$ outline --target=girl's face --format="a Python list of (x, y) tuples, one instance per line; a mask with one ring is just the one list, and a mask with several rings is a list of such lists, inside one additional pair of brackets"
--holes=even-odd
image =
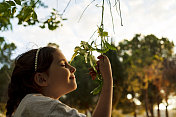
[(48, 83), (47, 92), (54, 98), (58, 98), (63, 95), (68, 93), (76, 89), (77, 87), (76, 81), (74, 73), (77, 70), (74, 67), (69, 64), (68, 63), (64, 56), (60, 50), (57, 50), (57, 51), (53, 53), (53, 62), (52, 62), (48, 72)]

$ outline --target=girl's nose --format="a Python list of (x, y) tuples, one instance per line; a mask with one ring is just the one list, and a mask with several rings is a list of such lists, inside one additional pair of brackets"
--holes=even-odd
[(76, 68), (72, 66), (70, 68), (70, 72), (73, 73), (76, 71)]

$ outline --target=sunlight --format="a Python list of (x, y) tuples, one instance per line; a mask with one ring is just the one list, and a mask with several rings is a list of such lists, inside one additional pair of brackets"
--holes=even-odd
[[(176, 106), (176, 96), (170, 96), (168, 100), (168, 105), (169, 103), (168, 110), (172, 110), (172, 109), (176, 108), (175, 104)], [(164, 102), (159, 105), (160, 110), (165, 110), (166, 108), (166, 103), (167, 102), (163, 101)], [(157, 106), (153, 107), (156, 109), (157, 109)]]
[(133, 99), (133, 100), (136, 105), (141, 105), (141, 102), (136, 98)]
[[(159, 106), (160, 110), (165, 110), (166, 108), (166, 107), (164, 103), (161, 103)], [(171, 110), (175, 107), (173, 105), (169, 105), (168, 108), (168, 110)], [(157, 106), (153, 107), (156, 109), (157, 109)]]
[(127, 99), (132, 99), (132, 95), (131, 94), (127, 94)]

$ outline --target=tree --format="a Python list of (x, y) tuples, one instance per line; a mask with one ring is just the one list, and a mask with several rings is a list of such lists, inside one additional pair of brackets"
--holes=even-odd
[[(4, 105), (3, 107), (5, 107), (5, 102), (6, 104), (7, 98), (7, 92), (8, 84), (10, 80), (10, 78), (12, 71), (13, 66), (12, 62), (13, 60), (11, 58), (13, 52), (16, 48), (15, 44), (13, 43), (9, 43), (11, 44), (6, 43), (4, 38), (2, 37), (0, 37), (0, 102), (2, 105), (0, 106)], [(1, 112), (5, 112), (5, 110), (0, 110)], [(6, 108), (2, 108), (4, 109)]]
[(12, 54), (12, 51), (16, 49), (16, 47), (14, 43), (9, 43), (11, 44), (6, 43), (5, 39), (2, 37), (0, 37), (0, 62), (3, 66), (4, 64), (8, 65), (12, 62), (11, 58), (10, 58)]
[[(164, 38), (158, 39), (156, 36), (152, 35), (143, 36), (139, 34), (136, 34), (133, 38), (131, 41), (125, 40), (124, 41), (119, 43), (118, 47), (118, 52), (119, 56), (123, 58), (123, 64), (126, 70), (128, 80), (126, 80), (126, 84), (127, 86), (128, 92), (132, 92), (140, 94), (142, 97), (142, 93), (143, 95), (141, 102), (143, 102), (146, 110), (146, 113), (147, 117), (149, 117), (148, 109), (149, 110), (152, 117), (153, 117), (153, 105), (158, 102), (152, 102), (148, 98), (152, 96), (152, 101), (156, 101), (155, 99), (157, 95), (153, 95), (154, 93), (159, 91), (161, 89), (156, 89), (159, 90), (152, 93), (151, 92), (150, 88), (154, 88), (155, 87), (159, 88), (159, 85), (156, 85), (158, 83), (154, 83), (158, 80), (159, 82), (161, 78), (161, 70), (162, 66), (161, 64), (163, 59), (172, 56), (174, 44), (167, 39), (168, 38)], [(160, 74), (159, 76), (158, 78), (158, 74)], [(154, 84), (155, 86), (153, 87)]]
[(56, 9), (55, 10), (54, 8), (49, 17), (44, 20), (38, 19), (38, 16), (36, 10), (41, 7), (46, 8), (47, 6), (40, 0), (11, 0), (7, 1), (3, 0), (4, 1), (0, 2), (0, 31), (12, 30), (13, 26), (11, 22), (12, 22), (12, 19), (17, 18), (18, 20), (18, 25), (28, 26), (33, 25), (40, 24), (38, 25), (42, 28), (45, 28), (45, 24), (47, 24), (49, 30), (54, 30), (60, 26), (61, 26), (61, 20), (66, 20), (64, 19), (63, 19)]
[(175, 80), (176, 82), (176, 72), (175, 74), (176, 68), (176, 61), (175, 61), (176, 59), (174, 55), (173, 57), (164, 59), (163, 64), (164, 68), (163, 69), (163, 80), (162, 85), (163, 95), (166, 105), (166, 117), (169, 117), (168, 110), (168, 105), (169, 107), (168, 100), (170, 94), (171, 94), (175, 95), (176, 93), (175, 91), (176, 87)]

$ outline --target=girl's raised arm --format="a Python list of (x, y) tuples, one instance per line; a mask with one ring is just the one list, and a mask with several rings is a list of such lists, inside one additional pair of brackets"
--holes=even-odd
[(101, 55), (98, 57), (99, 61), (97, 63), (99, 69), (103, 79), (103, 84), (101, 93), (97, 104), (93, 113), (92, 117), (111, 117), (112, 109), (112, 103), (113, 87), (113, 82), (111, 66), (110, 62), (107, 56), (103, 55)]

